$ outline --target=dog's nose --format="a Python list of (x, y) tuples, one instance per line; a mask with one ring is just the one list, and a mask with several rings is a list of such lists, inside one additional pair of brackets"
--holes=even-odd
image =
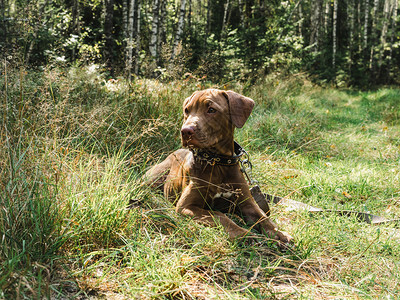
[(181, 133), (182, 137), (184, 140), (188, 140), (192, 138), (195, 132), (193, 127), (187, 126), (189, 127), (184, 127), (181, 129)]

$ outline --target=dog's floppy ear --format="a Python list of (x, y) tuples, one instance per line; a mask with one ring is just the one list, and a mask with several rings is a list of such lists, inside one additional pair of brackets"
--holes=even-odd
[(228, 90), (230, 91), (224, 91), (228, 99), (231, 118), (233, 125), (238, 128), (242, 128), (249, 116), (255, 104), (253, 100), (249, 98), (235, 92)]

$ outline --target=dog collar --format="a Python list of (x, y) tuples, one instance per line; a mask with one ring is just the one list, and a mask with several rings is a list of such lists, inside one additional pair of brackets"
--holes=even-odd
[(206, 162), (211, 165), (221, 165), (230, 166), (235, 165), (239, 163), (240, 159), (245, 153), (244, 149), (235, 141), (234, 144), (234, 155), (232, 156), (227, 156), (214, 153), (207, 151), (203, 149), (195, 148), (191, 148), (190, 150), (193, 154), (196, 159), (199, 159)]

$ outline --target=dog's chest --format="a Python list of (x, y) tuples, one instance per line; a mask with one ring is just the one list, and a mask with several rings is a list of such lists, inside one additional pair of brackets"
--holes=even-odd
[(214, 186), (214, 188), (210, 188), (207, 193), (205, 199), (206, 199), (205, 203), (207, 208), (224, 212), (234, 212), (239, 201), (238, 200), (242, 194), (241, 189), (236, 189), (230, 184), (221, 184), (218, 186)]
[(236, 195), (235, 194), (233, 191), (227, 191), (223, 192), (218, 192), (213, 195), (212, 198), (214, 200), (219, 198), (228, 199), (229, 199)]
[(236, 174), (241, 174), (238, 165), (225, 166), (221, 165), (212, 165), (202, 162), (195, 161), (192, 165), (190, 172), (190, 177), (194, 181), (196, 186), (201, 192), (201, 193), (208, 204), (227, 201), (231, 202), (236, 202), (239, 197), (242, 193), (241, 189), (242, 183), (242, 177)]
[(205, 198), (204, 208), (209, 209), (220, 211), (225, 213), (229, 212), (233, 213), (236, 209), (241, 191), (239, 190), (235, 190), (232, 185), (228, 184), (222, 184), (218, 186), (214, 186), (214, 188), (209, 188), (204, 198)]

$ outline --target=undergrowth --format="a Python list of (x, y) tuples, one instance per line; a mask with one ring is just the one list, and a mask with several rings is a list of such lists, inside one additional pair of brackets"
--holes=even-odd
[[(250, 243), (230, 242), (221, 228), (208, 228), (176, 214), (173, 207), (158, 194), (143, 184), (141, 177), (148, 167), (179, 147), (179, 128), (181, 121), (181, 104), (193, 91), (214, 85), (190, 79), (166, 84), (152, 80), (136, 79), (131, 84), (121, 79), (106, 80), (93, 66), (88, 68), (46, 69), (42, 72), (11, 68), (0, 78), (1, 118), (0, 178), (2, 187), (0, 202), (0, 298), (10, 299), (25, 298), (174, 298), (191, 299), (320, 298), (335, 297), (358, 298), (395, 298), (399, 291), (399, 233), (392, 223), (376, 226), (331, 213), (312, 215), (299, 211), (287, 211), (280, 204), (273, 207), (273, 218), (296, 238), (296, 248), (283, 252), (263, 241)], [(252, 86), (233, 83), (218, 87), (238, 91), (254, 99), (257, 105), (247, 124), (236, 133), (237, 140), (250, 152), (254, 166), (253, 174), (265, 192), (298, 200), (322, 208), (367, 211), (392, 219), (400, 215), (399, 165), (400, 139), (399, 108), (400, 90), (387, 88), (368, 92), (349, 91), (313, 86), (302, 76), (289, 78), (269, 77)]]

